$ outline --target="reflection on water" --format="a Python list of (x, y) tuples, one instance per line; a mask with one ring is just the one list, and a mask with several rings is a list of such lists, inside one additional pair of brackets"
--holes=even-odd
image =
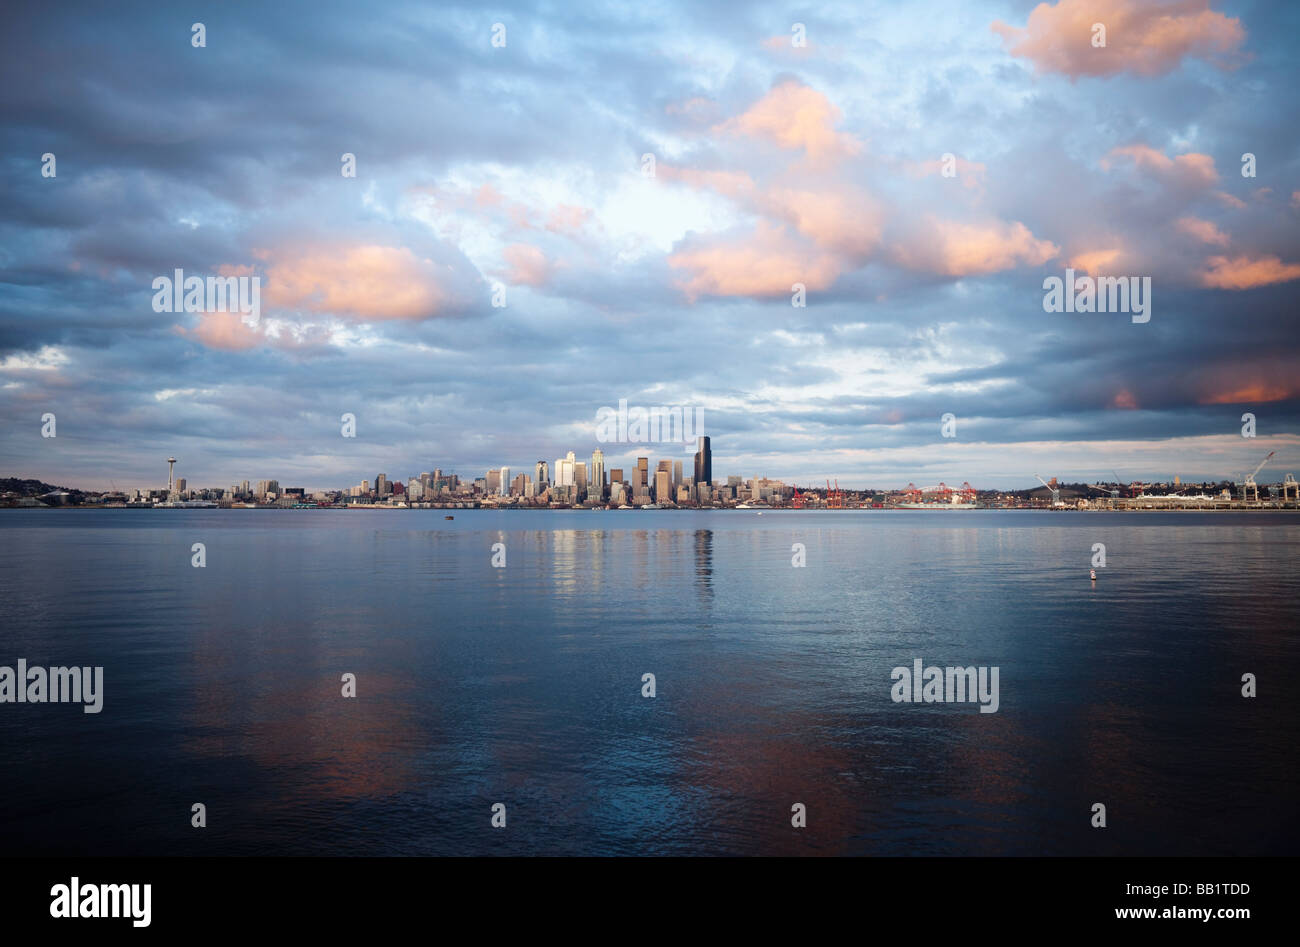
[[(943, 514), (471, 512), (293, 512), (199, 511), (8, 511), (0, 517), (0, 621), (8, 663), (104, 665), (105, 712), (92, 716), (62, 705), (0, 705), (0, 840), (10, 852), (143, 853), (407, 853), (1230, 854), (1294, 852), (1298, 700), (1284, 682), (1298, 678), (1300, 521), (1266, 514)], [(986, 716), (971, 706), (892, 703), (889, 669), (912, 661), (1001, 667), (1001, 710)], [(1093, 542), (1106, 542), (1108, 563), (1095, 586), (1087, 580)], [(1106, 802), (1112, 825), (1103, 833), (1088, 827), (1091, 804)], [(1243, 700), (1239, 680), (1248, 670), (1261, 676), (1260, 697)], [(509, 830), (489, 828), (490, 804), (508, 804)], [(209, 829), (190, 829), (189, 806), (207, 804)], [(189, 544), (206, 542), (207, 569), (189, 567)], [(790, 827), (792, 803), (807, 805), (808, 828)], [(357, 698), (340, 696), (342, 674), (356, 674)], [(657, 697), (640, 697), (643, 673), (656, 674)], [(791, 567), (792, 543), (804, 543), (807, 567)], [(495, 543), (504, 544), (505, 568), (493, 566)]]

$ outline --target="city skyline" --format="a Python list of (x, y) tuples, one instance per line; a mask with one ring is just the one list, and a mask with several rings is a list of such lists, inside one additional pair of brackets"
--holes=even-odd
[[(390, 479), (386, 472), (377, 473), (373, 482), (366, 477), (350, 486), (294, 485), (274, 479), (236, 480), (229, 488), (201, 480), (191, 484), (186, 476), (175, 476), (176, 457), (167, 457), (167, 486), (163, 489), (150, 484), (119, 486), (112, 477), (110, 489), (60, 482), (59, 487), (106, 493), (173, 494), (173, 481), (178, 494), (225, 490), (227, 496), (257, 497), (283, 489), (301, 491), (306, 495), (340, 494), (344, 497), (400, 495), (418, 482), (423, 490), (435, 482), (475, 486), (482, 483), (484, 496), (534, 496), (521, 490), (524, 484), (583, 488), (578, 500), (592, 499), (584, 493), (589, 483), (596, 483), (595, 470), (601, 470), (602, 498), (614, 502), (611, 490), (617, 473), (619, 483), (630, 485), (632, 492), (625, 497), (632, 500), (641, 477), (657, 503), (661, 501), (656, 474), (666, 470), (673, 491), (669, 502), (677, 502), (676, 489), (683, 484), (698, 485), (697, 476), (684, 476), (682, 461), (669, 458), (656, 459), (654, 452), (629, 454), (632, 463), (619, 466), (607, 465), (602, 447), (593, 448), (590, 466), (571, 450), (553, 463), (540, 459), (531, 466), (496, 465), (466, 476), (453, 469), (436, 468)], [(1277, 468), (1275, 452), (1270, 451), (1251, 472), (1205, 477), (1174, 475), (1150, 477), (1136, 476), (1121, 477), (1114, 469), (1111, 477), (1051, 476), (1052, 484), (1108, 484), (1123, 487), (1157, 485), (1187, 486), (1229, 483), (1240, 485), (1258, 473), (1258, 483), (1263, 486), (1282, 486), (1284, 480), (1294, 488), (1294, 474)], [(818, 492), (832, 479), (804, 482), (785, 477), (743, 473), (712, 476), (707, 482), (712, 486), (731, 484), (749, 488), (755, 481)], [(917, 483), (848, 485), (835, 478), (835, 488), (861, 492), (902, 492), (917, 487)], [(712, 470), (711, 437), (699, 437), (693, 470)], [(1008, 492), (1036, 491), (1043, 478), (1035, 473), (1033, 482), (1015, 486), (976, 486), (977, 490)], [(921, 483), (924, 488), (944, 485), (944, 480)], [(564, 464), (573, 465), (567, 474), (556, 474)], [(957, 480), (949, 476), (949, 489), (957, 489)], [(707, 459), (701, 463), (701, 450)], [(1259, 473), (1267, 465), (1270, 470)]]

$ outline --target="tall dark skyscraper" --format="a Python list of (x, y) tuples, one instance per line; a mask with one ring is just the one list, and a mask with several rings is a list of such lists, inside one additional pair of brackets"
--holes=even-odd
[(694, 481), (697, 485), (702, 483), (711, 484), (712, 480), (712, 470), (710, 437), (701, 435), (698, 439), (698, 448), (694, 458)]

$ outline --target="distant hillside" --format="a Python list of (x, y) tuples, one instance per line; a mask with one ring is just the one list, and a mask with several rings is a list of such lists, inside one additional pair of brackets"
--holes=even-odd
[(7, 494), (13, 494), (22, 497), (38, 497), (53, 491), (66, 490), (73, 494), (79, 492), (70, 488), (57, 486), (33, 479), (5, 478), (0, 478), (0, 495)]

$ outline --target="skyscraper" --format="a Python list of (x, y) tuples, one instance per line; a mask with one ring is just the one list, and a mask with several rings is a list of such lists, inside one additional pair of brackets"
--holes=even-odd
[(588, 495), (589, 499), (599, 502), (604, 500), (605, 472), (605, 460), (602, 448), (596, 448), (593, 452), (589, 472), (589, 480)]
[(537, 460), (535, 467), (535, 480), (539, 487), (543, 484), (549, 482), (550, 477), (547, 462), (543, 460)]
[(495, 495), (499, 493), (500, 485), (500, 470), (495, 468), (487, 471), (485, 479), (485, 487), (484, 492), (489, 495)]
[(568, 458), (559, 458), (555, 461), (554, 478), (555, 485), (560, 486), (573, 486), (575, 473), (574, 466), (573, 453), (570, 451)]
[(510, 467), (504, 466), (499, 469), (499, 494), (503, 496), (508, 496), (510, 492)]
[(712, 485), (712, 470), (710, 437), (701, 435), (698, 439), (698, 447), (694, 459), (694, 480), (697, 486), (704, 485)]
[(683, 465), (681, 460), (675, 460), (673, 463), (673, 482), (674, 494), (682, 484), (683, 474)]
[(655, 472), (655, 502), (661, 504), (671, 502), (672, 498), (671, 494), (670, 475), (668, 471), (660, 469)]

